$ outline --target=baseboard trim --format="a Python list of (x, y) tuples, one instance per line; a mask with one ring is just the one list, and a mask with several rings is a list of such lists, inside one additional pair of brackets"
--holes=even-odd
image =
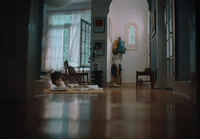
[(24, 102), (25, 100), (25, 99), (21, 97), (22, 98), (16, 98), (18, 97), (14, 98), (2, 99), (0, 99), (0, 103), (5, 105), (6, 103), (6, 105), (10, 104), (14, 104)]
[(189, 81), (176, 81), (175, 84), (175, 89), (173, 91), (174, 94), (183, 96), (187, 99), (191, 99), (191, 94), (190, 96), (191, 90), (191, 82)]
[(44, 95), (44, 80), (36, 80), (35, 83), (35, 97), (37, 97), (41, 95)]
[[(120, 86), (127, 86), (136, 87), (136, 83), (134, 82), (122, 82)], [(108, 82), (104, 83), (105, 86), (108, 87), (110, 86), (110, 82)]]

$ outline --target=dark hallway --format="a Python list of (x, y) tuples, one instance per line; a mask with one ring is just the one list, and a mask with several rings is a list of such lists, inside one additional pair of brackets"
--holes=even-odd
[[(104, 71), (103, 80), (104, 84), (103, 88), (108, 94), (47, 94), (43, 97), (37, 97), (35, 96), (44, 92), (44, 81), (40, 80), (42, 48), (43, 12), (44, 0), (9, 0), (0, 2), (0, 8), (1, 16), (0, 21), (1, 25), (0, 29), (1, 33), (1, 82), (0, 105), (0, 138), (19, 139), (48, 139), (52, 138), (97, 139), (141, 139), (167, 139), (171, 138), (176, 139), (200, 139), (200, 92), (199, 73), (200, 69), (199, 31), (197, 16), (197, 4), (196, 0), (147, 0), (149, 13), (149, 43), (149, 49), (150, 67), (155, 73), (154, 90), (143, 86), (136, 90), (135, 83), (128, 84), (122, 83), (122, 87), (109, 87), (107, 81), (107, 52), (101, 57), (101, 67)], [(110, 4), (113, 0), (91, 0), (92, 22), (94, 17), (101, 17), (105, 18), (105, 23), (108, 23), (107, 18)], [(94, 33), (91, 26), (92, 37), (91, 41), (98, 40), (103, 40), (107, 45), (107, 26), (104, 33)]]

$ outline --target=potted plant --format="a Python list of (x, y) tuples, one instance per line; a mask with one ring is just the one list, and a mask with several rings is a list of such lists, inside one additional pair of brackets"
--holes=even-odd
[(97, 46), (93, 46), (91, 42), (91, 48), (90, 49), (92, 53), (90, 57), (89, 58), (89, 63), (92, 61), (94, 64), (94, 68), (97, 72), (99, 69), (100, 64), (96, 62), (95, 63), (95, 59), (100, 59), (98, 55), (97, 55), (95, 50), (99, 47)]

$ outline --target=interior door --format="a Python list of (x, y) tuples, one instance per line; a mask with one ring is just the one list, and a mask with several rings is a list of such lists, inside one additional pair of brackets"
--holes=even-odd
[(166, 49), (165, 66), (165, 74), (166, 76), (165, 87), (168, 88), (172, 89), (175, 83), (175, 59), (174, 42), (175, 38), (174, 29), (174, 0), (166, 0), (166, 6), (164, 14), (165, 12), (165, 27), (166, 45)]

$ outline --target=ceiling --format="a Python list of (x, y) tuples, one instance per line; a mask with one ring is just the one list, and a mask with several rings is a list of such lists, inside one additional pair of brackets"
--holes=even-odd
[[(91, 0), (71, 0), (71, 3), (69, 5), (62, 7), (50, 7), (45, 4), (45, 8), (48, 12), (49, 9), (50, 11), (53, 10), (75, 10), (79, 9), (77, 10), (86, 9), (91, 9)], [(54, 1), (52, 0), (45, 0), (48, 1)], [(57, 0), (59, 1), (61, 0)]]
[(70, 4), (78, 4), (87, 3), (91, 3), (91, 0), (72, 0), (72, 3)]

